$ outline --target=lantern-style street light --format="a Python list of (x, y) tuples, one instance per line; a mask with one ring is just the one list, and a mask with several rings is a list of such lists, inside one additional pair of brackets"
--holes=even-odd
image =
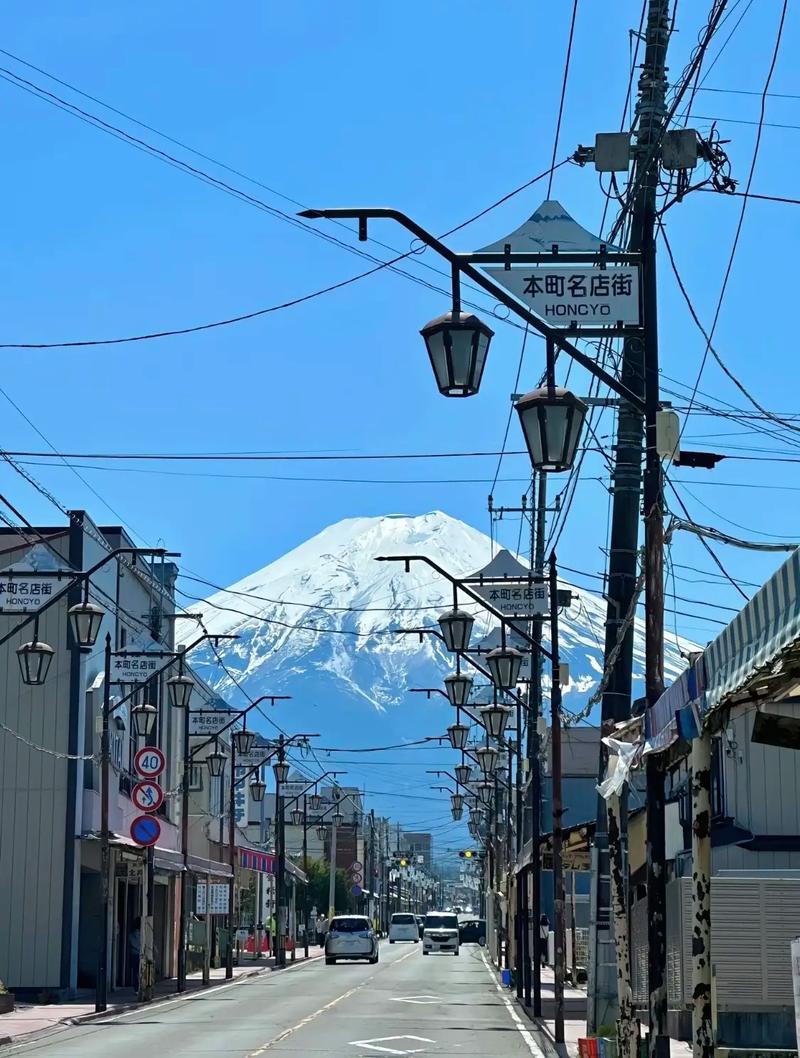
[(212, 778), (218, 778), (222, 776), (225, 767), (226, 757), (217, 747), (212, 752), (208, 754), (205, 760), (209, 773)]
[(338, 828), (343, 825), (344, 821), (344, 817), (342, 813), (337, 811), (332, 817), (332, 822), (334, 826)]
[(154, 730), (156, 725), (158, 714), (156, 707), (150, 704), (145, 703), (135, 706), (132, 710), (132, 715), (135, 731), (138, 737), (148, 738)]
[(249, 784), (250, 794), (254, 802), (262, 802), (264, 798), (266, 790), (266, 783), (258, 777), (254, 777)]
[(503, 690), (513, 690), (517, 684), (523, 659), (522, 653), (514, 648), (504, 645), (491, 650), (486, 657), (486, 662), (491, 674), (492, 680), (497, 688)]
[(193, 680), (189, 677), (183, 674), (178, 674), (167, 679), (166, 684), (168, 699), (170, 706), (174, 708), (188, 708), (192, 693), (194, 684)]
[(498, 753), (497, 749), (489, 745), (484, 745), (477, 748), (476, 752), (481, 770), (487, 776), (491, 775), (494, 771), (497, 765)]
[(457, 783), (462, 786), (466, 786), (470, 779), (472, 769), (469, 764), (464, 763), (455, 766), (454, 771)]
[(420, 332), (424, 340), (440, 393), (449, 397), (466, 397), (476, 394), (479, 390), (489, 346), (494, 332), (474, 314), (461, 312), (457, 308), (429, 322)]
[(511, 714), (511, 707), (496, 704), (481, 707), (480, 711), (483, 723), (489, 736), (497, 740), (502, 739)]
[(587, 409), (586, 404), (569, 391), (551, 384), (527, 393), (515, 404), (533, 467), (539, 472), (558, 472), (572, 469)]
[[(102, 608), (90, 602), (86, 596), (82, 602), (71, 607), (68, 611), (68, 617), (73, 637), (79, 648), (85, 650), (93, 648), (98, 637), (105, 612)], [(88, 580), (86, 591), (88, 595)]]
[(252, 748), (255, 738), (255, 732), (249, 731), (247, 728), (233, 732), (232, 738), (237, 756), (245, 756), (249, 754)]
[(445, 645), (449, 652), (463, 652), (468, 649), (475, 618), (466, 611), (455, 609), (444, 613), (438, 619)]
[(309, 801), (309, 807), (312, 812), (317, 812), (321, 809), (322, 799), (318, 793), (315, 793), (310, 796)]
[(460, 811), (463, 807), (464, 803), (464, 797), (459, 793), (455, 793), (450, 795), (451, 805), (451, 809)]
[(38, 641), (34, 631), (34, 640), (19, 646), (16, 651), (23, 682), (30, 686), (39, 686), (44, 684), (55, 652), (53, 648), (45, 643)]
[(327, 828), (323, 825), (319, 825), (316, 829), (317, 838), (320, 842), (324, 842), (327, 837)]
[(294, 808), (291, 814), (292, 822), (294, 826), (301, 826), (303, 823), (303, 818), (304, 814), (302, 809)]
[(289, 766), (285, 761), (276, 761), (273, 765), (273, 771), (276, 783), (279, 784), (285, 784), (288, 778)]
[(453, 749), (462, 750), (466, 747), (470, 731), (469, 726), (459, 722), (448, 726), (447, 733)]
[(462, 820), (463, 812), (463, 808), (456, 808), (451, 808), (451, 813), (453, 820), (458, 821)]
[(467, 704), (472, 687), (473, 681), (471, 677), (459, 672), (449, 675), (444, 680), (444, 684), (447, 697), (451, 704), (456, 707), (462, 707)]
[(494, 782), (484, 780), (479, 783), (477, 789), (479, 799), (481, 804), (488, 807), (491, 803), (492, 797), (494, 793)]

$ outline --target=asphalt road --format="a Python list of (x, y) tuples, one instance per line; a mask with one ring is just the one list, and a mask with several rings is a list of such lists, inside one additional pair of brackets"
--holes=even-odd
[(183, 1058), (323, 1058), (381, 1058), (385, 1056), (424, 1055), (469, 1058), (542, 1058), (540, 1050), (490, 973), (478, 946), (464, 946), (458, 959), (448, 954), (422, 957), (421, 946), (383, 943), (378, 966), (357, 963), (326, 966), (322, 960), (242, 981), (89, 1024), (65, 1028), (49, 1037), (1, 1049), (0, 1054), (42, 1058)]

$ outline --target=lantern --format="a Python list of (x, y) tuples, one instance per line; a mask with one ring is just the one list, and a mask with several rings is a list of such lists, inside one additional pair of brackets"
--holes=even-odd
[(78, 646), (83, 650), (93, 648), (97, 640), (105, 613), (100, 607), (84, 599), (84, 601), (71, 607), (68, 611), (68, 617), (73, 637)]
[(444, 613), (438, 619), (446, 648), (451, 652), (459, 652), (467, 650), (474, 622), (474, 617), (465, 611), (455, 609)]
[(569, 470), (573, 465), (587, 409), (584, 403), (568, 390), (553, 386), (547, 386), (532, 391), (521, 398), (515, 405), (533, 466), (538, 472), (557, 472)]
[(185, 675), (177, 675), (169, 678), (166, 682), (169, 705), (174, 708), (187, 708), (190, 700), (194, 684), (192, 679)]
[(448, 699), (453, 706), (457, 707), (461, 707), (467, 704), (471, 690), (473, 682), (472, 678), (468, 676), (457, 673), (446, 677), (444, 681), (445, 689)]
[(424, 340), (440, 393), (449, 397), (466, 397), (476, 394), (479, 390), (489, 346), (494, 332), (474, 314), (461, 312), (448, 312), (428, 323), (420, 332)]
[(518, 680), (523, 658), (522, 653), (512, 647), (502, 646), (492, 650), (487, 654), (486, 661), (490, 671), (493, 682), (498, 689), (505, 690), (511, 690), (515, 688)]
[(20, 645), (16, 651), (23, 682), (30, 686), (38, 686), (44, 684), (55, 652), (53, 648), (46, 644), (35, 639), (31, 642)]

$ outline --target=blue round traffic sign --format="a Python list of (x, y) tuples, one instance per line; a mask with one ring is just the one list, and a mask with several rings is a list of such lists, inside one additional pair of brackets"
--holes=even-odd
[(353, 895), (357, 897), (361, 896), (363, 891), (360, 885), (353, 885), (351, 891)]
[(151, 815), (140, 815), (133, 820), (130, 826), (130, 835), (132, 839), (137, 845), (144, 846), (150, 846), (155, 844), (160, 836), (161, 832), (161, 827), (158, 819)]

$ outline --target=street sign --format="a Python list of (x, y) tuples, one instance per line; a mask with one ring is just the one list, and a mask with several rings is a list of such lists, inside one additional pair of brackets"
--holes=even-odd
[(363, 870), (363, 865), (360, 861), (356, 860), (351, 863), (349, 870), (352, 872), (358, 872)]
[(164, 802), (164, 792), (160, 785), (154, 780), (145, 779), (135, 785), (131, 793), (131, 799), (138, 810), (145, 813), (156, 812)]
[(488, 564), (465, 580), (472, 590), (497, 610), (506, 616), (525, 618), (549, 615), (549, 586), (539, 577), (533, 578), (530, 568), (522, 563), (506, 549), (501, 549)]
[(213, 736), (219, 733), (225, 725), (231, 723), (233, 716), (228, 712), (221, 710), (203, 710), (190, 712), (189, 723), (189, 735), (194, 736)]
[(362, 874), (358, 872), (355, 872), (351, 874), (351, 879), (354, 884), (360, 884), (363, 880)]
[(599, 267), (578, 265), (570, 267), (518, 267), (510, 269), (487, 267), (485, 271), (546, 322), (554, 327), (613, 325), (617, 324), (640, 325), (639, 290), (639, 270), (637, 265)]
[[(269, 747), (263, 746), (254, 748), (247, 754), (236, 754), (236, 760), (237, 766), (247, 769), (255, 768), (263, 763), (270, 753)], [(286, 796), (288, 795), (285, 790)]]
[(143, 651), (132, 656), (114, 656), (112, 670), (113, 681), (117, 683), (131, 683), (144, 682), (156, 675), (162, 662), (158, 658), (150, 656)]
[(142, 747), (136, 753), (134, 759), (134, 769), (138, 775), (144, 778), (156, 778), (165, 770), (166, 764), (165, 754), (157, 747)]
[(3, 612), (26, 613), (33, 613), (40, 609), (53, 595), (67, 585), (55, 574), (31, 574), (23, 572), (15, 573), (7, 570), (0, 573), (0, 608)]
[(363, 891), (360, 885), (354, 884), (351, 889), (352, 894), (357, 897), (361, 896)]
[(155, 844), (160, 836), (161, 832), (161, 827), (158, 819), (151, 815), (140, 815), (133, 820), (130, 826), (130, 835), (135, 844), (142, 846), (151, 846)]

